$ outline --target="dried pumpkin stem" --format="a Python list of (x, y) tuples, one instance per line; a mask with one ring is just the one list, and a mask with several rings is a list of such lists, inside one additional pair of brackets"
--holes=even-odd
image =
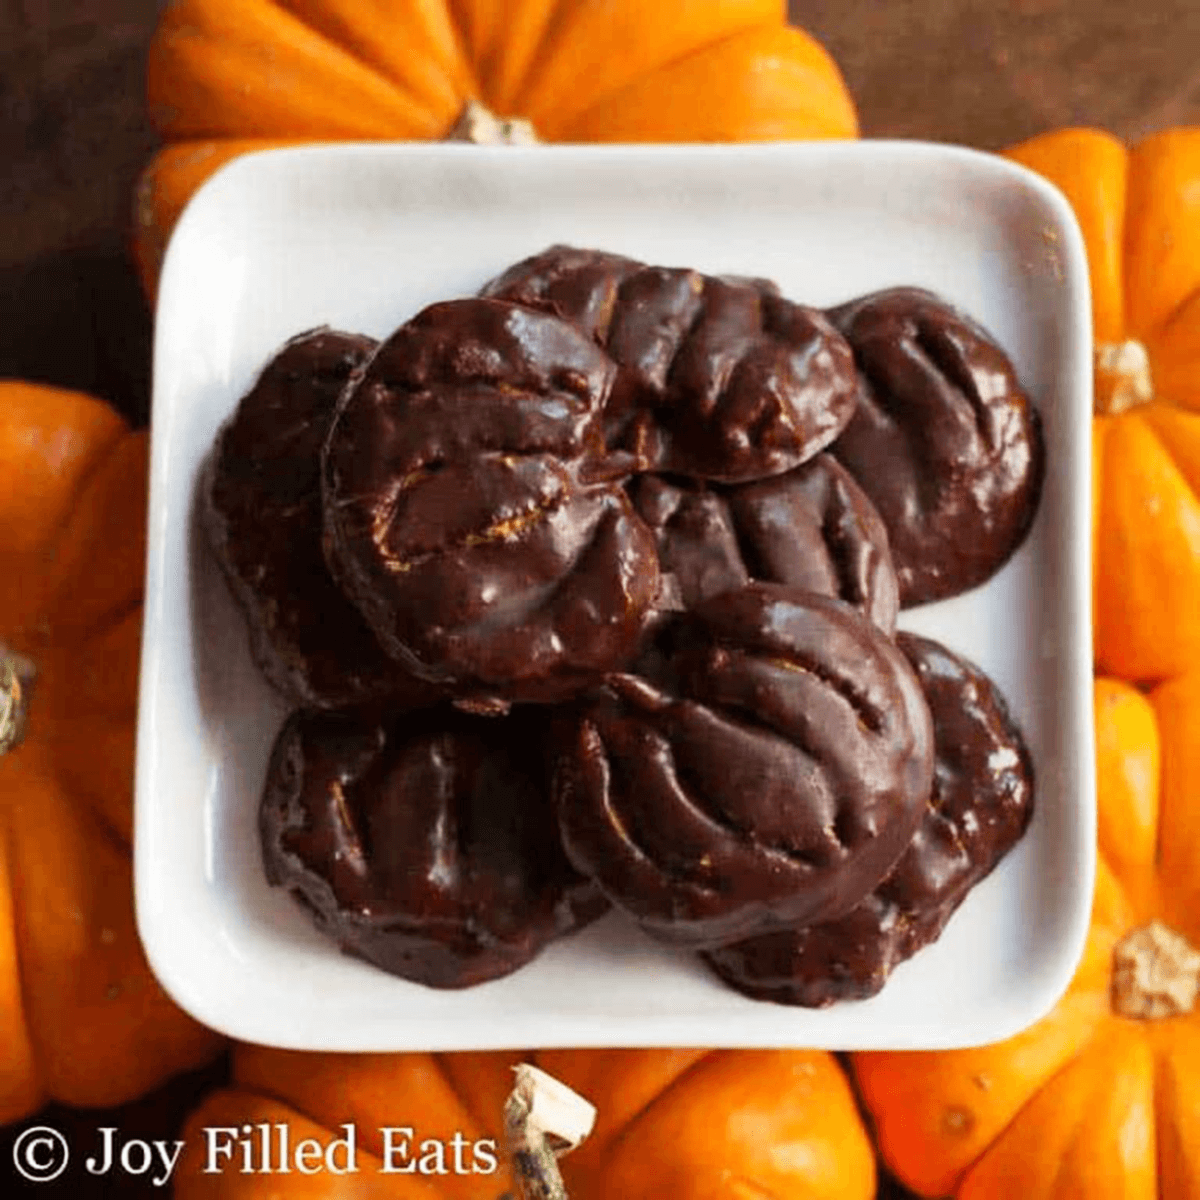
[(30, 660), (10, 649), (0, 642), (0, 756), (16, 748), (24, 737), (27, 722), (29, 693), (35, 674), (35, 668)]
[(477, 100), (469, 100), (444, 140), (454, 142), (464, 142), (482, 145), (532, 145), (540, 142), (532, 125), (528, 120), (520, 118), (499, 118)]
[(524, 1200), (569, 1200), (557, 1163), (557, 1158), (578, 1146), (590, 1134), (595, 1118), (595, 1108), (567, 1086), (541, 1070), (528, 1064), (519, 1064), (515, 1069), (514, 1088), (505, 1105), (505, 1130), (509, 1151)]
[(1200, 953), (1181, 935), (1160, 921), (1154, 920), (1131, 931), (1118, 943), (1113, 952), (1112, 1007), (1119, 1015), (1139, 1019), (1158, 1019), (1192, 1013), (1200, 988)]
[(1148, 352), (1141, 341), (1131, 339), (1116, 343), (1097, 343), (1094, 357), (1095, 385), (1094, 405), (1096, 413), (1103, 415), (1116, 415), (1149, 402), (1153, 397), (1153, 383)]

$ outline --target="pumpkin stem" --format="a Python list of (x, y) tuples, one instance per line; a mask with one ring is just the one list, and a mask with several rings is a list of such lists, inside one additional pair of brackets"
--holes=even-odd
[(35, 668), (30, 660), (10, 649), (0, 642), (0, 756), (16, 748), (24, 738), (27, 722), (29, 693), (35, 676)]
[(446, 136), (445, 141), (464, 142), (482, 145), (532, 145), (540, 142), (530, 121), (522, 118), (499, 118), (481, 103), (475, 100), (468, 100), (461, 114)]
[(1136, 340), (1130, 339), (1119, 343), (1097, 343), (1094, 355), (1095, 383), (1095, 411), (1102, 415), (1115, 415), (1149, 402), (1153, 397), (1153, 385), (1149, 356), (1144, 344)]
[(524, 1200), (569, 1200), (557, 1163), (557, 1158), (578, 1146), (591, 1131), (597, 1112), (592, 1105), (564, 1084), (529, 1063), (514, 1067), (515, 1084), (504, 1108), (506, 1138)]
[(1138, 1019), (1155, 1019), (1188, 1014), (1193, 1011), (1200, 988), (1200, 953), (1182, 936), (1157, 919), (1131, 931), (1116, 946), (1113, 953), (1112, 1008), (1120, 1015)]

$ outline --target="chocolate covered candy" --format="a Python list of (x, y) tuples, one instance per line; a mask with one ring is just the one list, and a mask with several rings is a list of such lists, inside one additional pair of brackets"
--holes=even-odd
[(972, 886), (985, 877), (1023, 834), (1031, 817), (1034, 797), (1032, 762), (1019, 730), (994, 684), (977, 668), (932, 640), (901, 632), (896, 641), (916, 671), (933, 715), (935, 766), (931, 796), (918, 831), (887, 879), (862, 903), (841, 918), (795, 931), (778, 931), (707, 952), (704, 957), (728, 984), (755, 998), (812, 1007), (873, 995), (881, 989), (894, 967), (937, 938)]
[(508, 974), (531, 960), (547, 942), (598, 916), (607, 907), (594, 888), (571, 869), (559, 846), (547, 784), (540, 717), (524, 713), (485, 719), (441, 709), (382, 722), (363, 713), (303, 711), (289, 717), (274, 746), (260, 810), (260, 829), (267, 876), (273, 885), (289, 888), (310, 912), (318, 927), (348, 951), (392, 973), (437, 988), (460, 988)]
[(975, 322), (932, 294), (916, 288), (897, 288), (865, 296), (828, 313), (852, 346), (862, 384), (854, 417), (831, 449), (868, 493), (887, 525), (904, 608), (951, 596), (985, 582), (1008, 560), (1026, 536), (1035, 514), (1045, 466), (1039, 417), (1003, 350)]
[(714, 946), (782, 925), (827, 920), (852, 908), (885, 877), (910, 840), (922, 816), (932, 777), (932, 729), (929, 711), (911, 666), (888, 637), (859, 613), (838, 601), (776, 585), (754, 584), (704, 600), (661, 631), (634, 673), (613, 675), (563, 736), (554, 784), (564, 845), (573, 863), (649, 932), (662, 939), (695, 946)]
[(791, 472), (752, 483), (732, 486), (711, 485), (649, 475), (638, 478), (628, 486), (637, 510), (656, 534), (661, 570), (674, 579), (680, 603), (686, 608), (709, 596), (739, 587), (753, 580), (780, 583), (839, 599), (867, 614), (882, 630), (893, 630), (898, 606), (898, 587), (882, 519), (849, 473), (832, 457), (824, 453)]
[(200, 510), (207, 537), (249, 624), (253, 657), (269, 681), (292, 701), (308, 706), (332, 707), (388, 696), (396, 707), (435, 703), (441, 692), (387, 657), (357, 608), (343, 595), (328, 572), (322, 550), (320, 450), (330, 428), (340, 392), (365, 363), (376, 345), (370, 338), (320, 328), (292, 339), (274, 356), (219, 433), (201, 484)]
[(360, 380), (345, 394), (324, 451), (324, 499), (327, 555), (345, 589), (362, 611), (387, 651), (423, 677), (452, 687), (481, 703), (555, 699), (571, 694), (631, 659), (660, 582), (654, 540), (619, 486), (621, 469), (603, 448), (599, 421), (616, 373), (611, 360), (578, 330), (556, 318), (501, 301), (471, 299), (432, 305), (399, 329), (380, 348)]
[(831, 442), (848, 422), (854, 407), (855, 383), (852, 354), (842, 338), (819, 311), (789, 302), (767, 281), (713, 277), (692, 270), (649, 266), (623, 256), (556, 245), (513, 266), (483, 289), (483, 293), (553, 313), (577, 325), (615, 360), (621, 369), (605, 413), (609, 443), (634, 452), (645, 469), (734, 482), (777, 474), (802, 464)]

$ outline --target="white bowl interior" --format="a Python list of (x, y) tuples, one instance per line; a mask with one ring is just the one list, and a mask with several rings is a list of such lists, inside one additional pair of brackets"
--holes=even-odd
[[(311, 1049), (381, 1050), (576, 1045), (741, 1045), (921, 1048), (981, 1043), (1008, 1035), (1046, 1013), (1067, 984), (1086, 932), (1095, 862), (1089, 575), (1090, 334), (1086, 266), (1080, 234), (1064, 198), (1033, 174), (993, 156), (928, 144), (865, 142), (735, 147), (580, 147), (342, 146), (273, 152), (236, 161), (213, 178), (190, 204), (171, 243), (161, 283), (155, 347), (149, 551), (137, 771), (136, 882), (139, 925), (154, 972), (180, 1004), (209, 1025), (244, 1040)], [(1044, 419), (1049, 471), (1034, 530), (1013, 560), (988, 584), (956, 599), (904, 613), (901, 625), (937, 638), (985, 668), (1005, 694), (1032, 747), (1037, 781), (1036, 815), (1024, 841), (965, 902), (939, 941), (899, 968), (879, 997), (815, 1011), (750, 1001), (723, 986), (687, 953), (654, 944), (618, 915), (555, 945), (514, 976), (457, 993), (429, 990), (340, 955), (287, 895), (268, 889), (261, 869), (255, 817), (269, 749), (285, 710), (250, 662), (245, 626), (193, 522), (197, 475), (218, 428), (275, 349), (292, 334), (324, 323), (381, 337), (430, 301), (471, 293), (510, 262), (559, 241), (628, 253), (651, 262), (772, 277), (792, 299), (825, 306), (880, 287), (910, 283), (935, 290), (982, 322), (1012, 356)]]

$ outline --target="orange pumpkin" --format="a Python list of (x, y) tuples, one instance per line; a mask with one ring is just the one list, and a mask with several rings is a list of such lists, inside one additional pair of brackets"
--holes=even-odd
[(148, 85), (151, 116), (167, 144), (150, 166), (139, 189), (137, 249), (146, 282), (154, 281), (169, 232), (190, 195), (219, 165), (244, 152), (297, 142), (442, 139), (454, 128), (471, 100), (506, 118), (524, 118), (545, 141), (751, 141), (854, 136), (856, 112), (836, 66), (814, 39), (787, 25), (784, 0), (690, 0), (685, 4), (651, 6), (640, 0), (518, 0), (500, 5), (491, 0), (174, 0), (165, 8), (150, 51)]
[(51, 1099), (84, 1106), (119, 1104), (214, 1056), (219, 1040), (178, 1011), (154, 982), (143, 955), (134, 924), (130, 853), (134, 736), (141, 621), (147, 462), (145, 433), (134, 433), (110, 407), (83, 395), (32, 384), (0, 382), (0, 1123), (17, 1119)]
[(1186, 1200), (1200, 1196), (1200, 1016), (1196, 1003), (1200, 960), (1200, 670), (1160, 685), (1148, 697), (1127, 684), (1103, 678), (1095, 682), (1100, 859), (1091, 928), (1083, 960), (1066, 995), (1049, 1016), (1016, 1038), (996, 1045), (954, 1052), (858, 1054), (853, 1066), (885, 1160), (899, 1177), (922, 1195), (974, 1200), (1060, 1200), (1071, 1195), (1096, 1200)]
[(1039, 137), (1009, 151), (1010, 156), (1044, 175), (1062, 189), (1073, 205), (1086, 238), (1091, 275), (1096, 364), (1094, 579), (1095, 657), (1100, 670), (1126, 679), (1155, 682), (1200, 662), (1200, 412), (1200, 129), (1177, 129), (1153, 135), (1130, 149), (1109, 135), (1093, 130), (1065, 130)]
[[(515, 1186), (503, 1162), (494, 1173), (469, 1173), (489, 1165), (487, 1143), (499, 1143), (503, 1106), (517, 1061), (533, 1061), (591, 1101), (599, 1111), (592, 1136), (560, 1163), (570, 1200), (726, 1200), (779, 1197), (795, 1200), (868, 1200), (876, 1192), (873, 1154), (844, 1075), (831, 1055), (810, 1051), (596, 1050), (539, 1051), (534, 1055), (491, 1053), (366, 1055), (308, 1054), (243, 1046), (234, 1050), (232, 1086), (206, 1098), (181, 1135), (188, 1145), (175, 1189), (178, 1200), (217, 1196), (235, 1199), (387, 1196), (393, 1200), (496, 1200)], [(307, 1138), (323, 1148), (344, 1135), (347, 1122), (355, 1129), (356, 1171), (336, 1176), (314, 1157), (315, 1173), (262, 1174), (258, 1126), (268, 1126), (273, 1168), (279, 1167), (280, 1126), (285, 1126), (289, 1153)], [(207, 1130), (247, 1128), (252, 1132), (208, 1164)], [(383, 1173), (386, 1127), (411, 1131), (391, 1134), (393, 1173)], [(453, 1141), (458, 1136), (463, 1174), (455, 1170)], [(346, 1166), (345, 1151), (334, 1150), (333, 1165)], [(253, 1172), (243, 1170), (248, 1152)]]

